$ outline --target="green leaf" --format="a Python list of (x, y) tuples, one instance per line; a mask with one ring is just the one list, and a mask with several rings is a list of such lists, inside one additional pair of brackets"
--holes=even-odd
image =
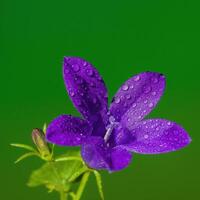
[[(39, 186), (42, 185), (46, 186), (50, 191), (54, 190), (59, 191), (67, 191), (70, 189), (71, 183), (69, 183), (69, 180), (72, 175), (83, 167), (83, 163), (79, 161), (75, 160), (66, 160), (68, 161), (56, 162), (49, 162), (45, 163), (42, 167), (36, 170), (32, 173), (28, 182), (28, 186), (33, 187)], [(76, 156), (80, 155), (76, 152), (71, 152), (69, 151), (68, 153), (63, 155), (63, 157), (69, 156)]]
[(15, 143), (11, 143), (13, 144), (9, 144), (12, 146), (25, 149), (30, 151), (37, 152), (34, 148), (28, 145)]
[(101, 176), (99, 172), (95, 170), (93, 170), (93, 172), (96, 178), (96, 181), (99, 193), (102, 200), (104, 200), (104, 198), (103, 189)]
[(33, 156), (39, 156), (39, 154), (34, 152), (28, 152), (30, 153), (26, 153), (19, 157), (15, 162), (15, 164), (25, 159), (26, 158)]

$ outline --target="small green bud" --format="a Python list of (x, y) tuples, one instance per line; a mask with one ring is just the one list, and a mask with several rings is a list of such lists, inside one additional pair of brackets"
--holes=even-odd
[(32, 139), (38, 150), (41, 156), (44, 160), (51, 160), (52, 156), (51, 151), (49, 147), (47, 142), (46, 142), (44, 133), (41, 129), (35, 128), (37, 129), (33, 129), (32, 134)]

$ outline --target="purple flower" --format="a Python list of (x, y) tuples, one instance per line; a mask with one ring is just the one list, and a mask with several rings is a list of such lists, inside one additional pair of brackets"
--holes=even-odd
[(166, 153), (171, 151), (175, 151), (184, 147), (190, 143), (191, 139), (184, 129), (179, 125), (173, 122), (163, 119), (144, 119), (154, 108), (162, 95), (165, 87), (165, 77), (161, 74), (153, 72), (144, 72), (133, 77), (128, 80), (119, 88), (112, 101), (108, 110), (108, 99), (107, 90), (104, 82), (96, 69), (89, 63), (81, 58), (73, 57), (64, 57), (63, 75), (66, 87), (72, 101), (75, 106), (82, 115), (84, 119), (68, 115), (62, 115), (53, 120), (48, 127), (46, 136), (48, 141), (58, 145), (67, 146), (81, 146), (81, 154), (83, 159), (89, 167), (97, 169), (105, 169), (109, 171), (116, 171), (127, 167), (131, 160), (132, 156), (131, 152), (143, 154), (155, 154)]

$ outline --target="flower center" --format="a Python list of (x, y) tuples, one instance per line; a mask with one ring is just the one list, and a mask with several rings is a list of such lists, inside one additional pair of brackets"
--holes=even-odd
[(112, 116), (110, 116), (109, 119), (110, 124), (106, 127), (107, 130), (105, 134), (104, 139), (105, 143), (107, 143), (112, 133), (112, 132), (116, 125), (120, 124), (114, 120), (116, 119)]

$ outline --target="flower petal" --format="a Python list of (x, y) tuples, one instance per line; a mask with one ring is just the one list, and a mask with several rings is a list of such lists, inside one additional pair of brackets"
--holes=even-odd
[(46, 132), (46, 137), (49, 142), (59, 145), (64, 146), (77, 146), (83, 143), (83, 142), (91, 133), (92, 129), (88, 123), (88, 122), (82, 119), (68, 115), (61, 115), (52, 121), (49, 125)]
[(119, 146), (116, 147), (111, 150), (111, 158), (110, 171), (116, 171), (121, 170), (127, 167), (130, 163), (132, 159), (132, 154), (125, 149)]
[(174, 122), (171, 122), (167, 120), (161, 119), (151, 119), (147, 120), (142, 121), (144, 122), (139, 122), (137, 126), (131, 131), (132, 137), (133, 135), (132, 141), (130, 140), (128, 141), (130, 142), (125, 145), (122, 146), (126, 146), (128, 150), (138, 153), (145, 154), (154, 154), (165, 153), (178, 150), (186, 146), (190, 143), (191, 140), (189, 136), (185, 130), (179, 125)]
[(107, 115), (108, 99), (107, 90), (105, 84), (103, 80), (96, 69), (92, 65), (86, 61), (80, 58), (76, 57), (65, 57), (64, 59), (63, 74), (66, 87), (69, 95), (75, 106), (87, 121), (90, 121), (91, 123), (95, 123), (99, 121), (98, 125), (101, 129), (103, 124), (106, 124), (108, 119)]
[(122, 120), (126, 122), (130, 120), (130, 118), (134, 121), (141, 121), (156, 105), (163, 93), (165, 86), (165, 80), (164, 76), (158, 73), (152, 72), (144, 72), (133, 77), (128, 80), (123, 84), (114, 97), (110, 107), (111, 116), (112, 114), (118, 122), (119, 121)]
[(103, 139), (99, 137), (90, 137), (85, 143), (82, 147), (81, 154), (83, 158), (83, 160), (87, 163), (89, 167), (100, 170), (100, 169), (104, 169), (109, 171), (111, 172), (121, 170), (126, 167), (127, 167), (131, 160), (132, 156), (127, 150), (121, 147), (118, 147), (110, 148), (105, 144)]
[(108, 159), (109, 160), (108, 150), (105, 144), (103, 139), (100, 137), (91, 137), (89, 138), (88, 138), (82, 146), (81, 153), (83, 160), (87, 163), (89, 167), (100, 170), (101, 169), (109, 169)]

